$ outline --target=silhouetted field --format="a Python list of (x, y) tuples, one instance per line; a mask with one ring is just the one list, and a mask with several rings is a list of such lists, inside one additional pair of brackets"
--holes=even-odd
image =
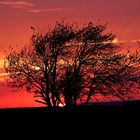
[[(90, 127), (88, 126), (93, 127), (93, 129), (97, 128), (106, 130), (106, 127), (109, 127), (111, 130), (111, 127), (122, 127), (132, 124), (130, 125), (138, 124), (140, 121), (140, 101), (132, 101), (128, 102), (116, 102), (92, 104), (88, 106), (83, 106), (64, 108), (49, 108), (49, 109), (44, 107), (34, 108), (20, 108), (4, 109), (0, 109), (0, 121), (1, 127), (6, 126), (7, 128), (11, 128), (16, 126), (16, 130), (17, 129), (24, 126), (29, 130), (33, 129), (37, 129), (38, 130), (39, 128), (44, 129), (44, 126), (46, 127), (45, 129), (49, 129), (50, 132), (52, 128), (53, 129), (58, 130), (59, 129), (60, 133), (62, 129), (73, 127), (73, 129), (77, 130), (77, 127), (82, 129), (83, 125), (87, 127), (83, 128), (84, 129)], [(91, 128), (90, 131), (92, 130)]]
[(110, 114), (119, 113), (136, 113), (140, 112), (140, 101), (134, 101), (122, 102), (118, 101), (116, 102), (108, 102), (96, 103), (90, 104), (87, 106), (82, 105), (75, 107), (76, 106), (71, 107), (53, 108), (42, 107), (26, 108), (10, 108), (0, 109), (0, 116), (8, 115), (12, 116), (17, 115), (25, 115), (25, 117), (29, 116), (29, 115), (33, 116), (38, 115), (47, 116), (55, 114), (59, 115), (78, 114), (93, 114), (95, 115), (101, 113), (112, 113)]

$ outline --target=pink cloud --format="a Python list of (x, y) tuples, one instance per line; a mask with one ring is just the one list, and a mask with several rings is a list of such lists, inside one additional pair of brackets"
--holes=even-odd
[(34, 7), (36, 5), (34, 4), (29, 2), (21, 1), (13, 1), (15, 2), (9, 1), (0, 1), (0, 4), (5, 5), (17, 7)]
[(65, 9), (58, 8), (54, 9), (49, 9), (45, 8), (47, 9), (29, 9), (28, 12), (35, 13), (50, 12), (61, 11)]
[(42, 9), (44, 8), (39, 8), (37, 9), (35, 4), (30, 2), (22, 1), (13, 1), (15, 2), (9, 1), (0, 1), (0, 2), (1, 5), (5, 5), (9, 6), (13, 8), (21, 9), (25, 9), (27, 12), (34, 13), (50, 12), (61, 11), (65, 9), (59, 8), (54, 8), (48, 9), (50, 8), (46, 8)]

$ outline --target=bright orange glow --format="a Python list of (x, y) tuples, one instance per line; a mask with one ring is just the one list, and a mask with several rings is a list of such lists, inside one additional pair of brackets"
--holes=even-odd
[(64, 60), (60, 60), (58, 63), (58, 64), (63, 65), (65, 64), (65, 61)]
[(112, 43), (117, 44), (118, 42), (118, 38), (115, 38), (112, 42)]
[(8, 74), (4, 72), (2, 71), (4, 70), (0, 71), (0, 82), (5, 82), (5, 80)]
[(2, 59), (0, 59), (0, 68), (3, 68), (4, 62), (4, 60)]
[(65, 106), (65, 102), (64, 104), (60, 103), (59, 102), (59, 107), (64, 107)]
[(9, 74), (5, 73), (0, 73), (0, 77), (3, 76), (7, 76)]

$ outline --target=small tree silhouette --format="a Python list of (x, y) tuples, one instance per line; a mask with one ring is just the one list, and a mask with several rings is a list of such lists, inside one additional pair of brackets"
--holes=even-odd
[(36, 32), (34, 28), (34, 32), (32, 38), (32, 46), (26, 48), (22, 48), (19, 52), (12, 49), (9, 50), (5, 58), (5, 63), (4, 67), (9, 76), (9, 82), (10, 86), (18, 88), (26, 87), (27, 90), (34, 93), (34, 96), (37, 97), (37, 102), (45, 104), (49, 107), (55, 106), (59, 106), (60, 102), (63, 105), (70, 106), (79, 104), (81, 98), (85, 98), (84, 103), (87, 106), (90, 100), (94, 95), (99, 93), (105, 96), (109, 94), (116, 96), (122, 99), (129, 93), (138, 92), (139, 88), (140, 57), (137, 51), (133, 54), (128, 51), (125, 53), (118, 52), (120, 46), (113, 43), (115, 36), (111, 33), (105, 33), (106, 25), (96, 25), (90, 22), (85, 26), (81, 28), (79, 28), (73, 24), (66, 24), (63, 22), (60, 23), (56, 22), (54, 28), (50, 30), (45, 34)]

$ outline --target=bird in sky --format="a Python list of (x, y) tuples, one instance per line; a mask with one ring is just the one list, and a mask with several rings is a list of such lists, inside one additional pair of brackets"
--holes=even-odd
[(29, 27), (33, 30), (35, 30), (35, 28), (33, 26)]

